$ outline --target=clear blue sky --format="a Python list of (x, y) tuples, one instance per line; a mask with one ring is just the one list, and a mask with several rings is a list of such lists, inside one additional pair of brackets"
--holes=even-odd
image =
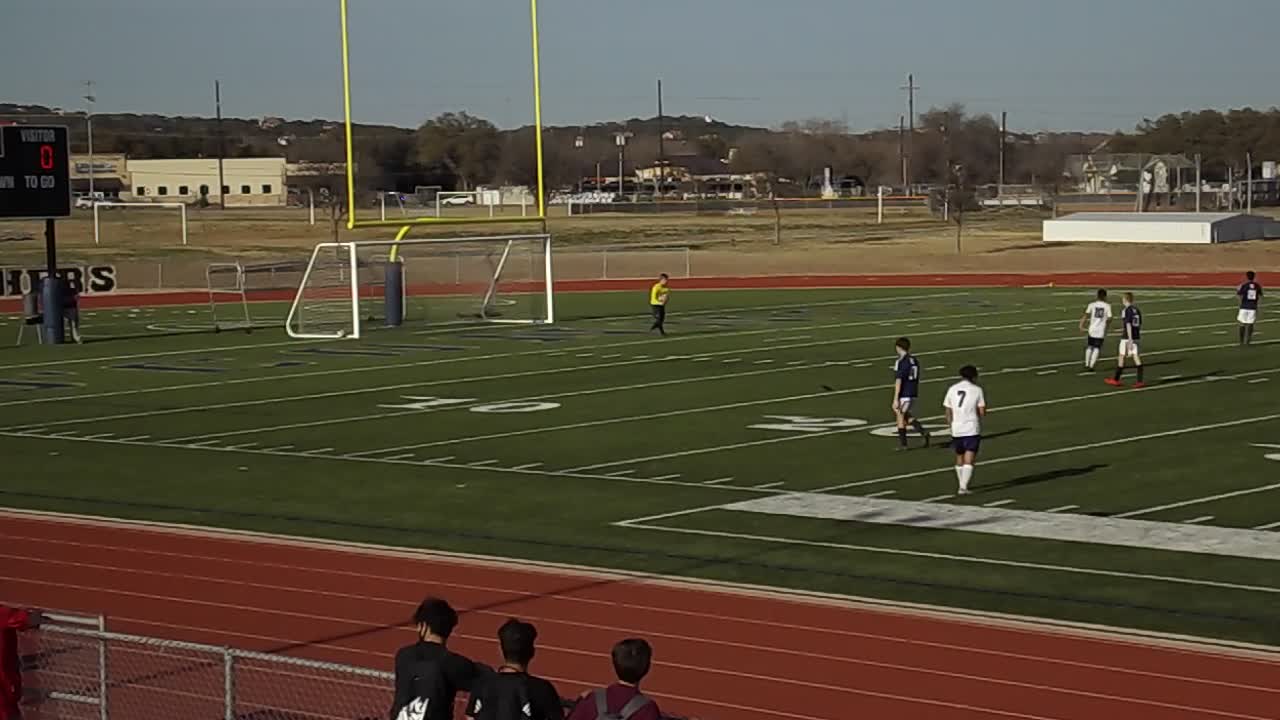
[[(668, 114), (711, 115), (723, 121), (770, 126), (805, 117), (847, 118), (854, 130), (893, 126), (905, 108), (904, 77), (912, 71), (919, 86), (918, 109), (959, 100), (975, 111), (1009, 111), (1012, 129), (1129, 129), (1143, 118), (1190, 108), (1268, 107), (1276, 100), (1278, 0), (647, 0), (541, 0), (545, 118), (547, 124), (577, 124), (654, 114), (654, 79), (664, 78)], [(213, 79), (222, 79), (226, 115), (340, 118), (337, 0), (4, 0), (0, 40), (9, 64), (0, 77), (0, 100), (79, 108), (83, 80), (96, 80), (99, 111), (211, 115)], [(464, 109), (507, 127), (531, 121), (527, 0), (351, 0), (357, 120), (410, 125), (443, 110)]]

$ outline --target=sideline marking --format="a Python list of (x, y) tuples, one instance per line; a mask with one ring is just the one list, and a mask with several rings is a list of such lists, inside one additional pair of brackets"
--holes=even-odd
[[(1182, 522), (1124, 519), (1077, 514), (1058, 514), (989, 506), (942, 504), (851, 496), (835, 496), (800, 492), (787, 495), (756, 498), (723, 505), (720, 510), (767, 516), (928, 529), (1031, 540), (1074, 542), (1104, 546), (1190, 553), (1280, 562), (1280, 546), (1270, 534), (1247, 529), (1198, 524), (1214, 518), (1205, 516)], [(1276, 592), (1280, 594), (1280, 583), (1276, 583)]]
[(624, 521), (616, 524), (632, 529), (742, 540), (750, 540), (775, 544), (813, 547), (924, 558), (974, 564), (1060, 572), (1135, 580), (1150, 581), (1272, 594), (1280, 594), (1280, 588), (1189, 578), (1183, 578), (1142, 573), (1134, 573), (1101, 569), (1007, 560), (981, 557), (832, 542), (805, 540), (772, 536), (644, 524)]
[(1280, 489), (1280, 483), (1267, 485), (1208, 496), (1132, 511), (1114, 516), (1121, 518), (1135, 517), (1165, 510), (1178, 508), (1235, 497)]

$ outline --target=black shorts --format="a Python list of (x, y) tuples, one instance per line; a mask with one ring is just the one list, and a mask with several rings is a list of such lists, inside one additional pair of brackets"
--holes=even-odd
[(957, 455), (961, 455), (965, 453), (971, 452), (977, 455), (980, 449), (981, 439), (979, 434), (974, 436), (956, 437), (952, 439), (952, 445), (953, 449)]
[(655, 320), (662, 321), (665, 317), (665, 305), (651, 305), (652, 314)]
[(1087, 346), (1091, 348), (1102, 349), (1104, 342), (1104, 338), (1097, 338), (1089, 336), (1087, 340)]

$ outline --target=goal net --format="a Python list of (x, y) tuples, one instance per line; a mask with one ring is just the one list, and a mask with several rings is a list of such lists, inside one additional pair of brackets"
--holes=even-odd
[(246, 287), (244, 266), (238, 262), (221, 262), (207, 264), (206, 275), (212, 321), (215, 332), (232, 329), (252, 330), (253, 325), (249, 309)]
[(93, 203), (93, 229), (95, 246), (104, 242), (128, 242), (133, 248), (141, 245), (156, 246), (168, 246), (179, 242), (184, 246), (188, 244), (187, 206), (179, 202), (129, 202), (104, 201)]
[(496, 323), (535, 324), (551, 323), (554, 318), (551, 264), (551, 237), (545, 234), (318, 243), (311, 256), (286, 319), (286, 332), (294, 338), (359, 338), (376, 328), (396, 325), (397, 307), (403, 324), (419, 328), (454, 325)]

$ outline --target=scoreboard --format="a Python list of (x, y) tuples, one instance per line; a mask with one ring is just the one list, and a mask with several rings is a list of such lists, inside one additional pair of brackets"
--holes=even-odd
[(68, 129), (63, 126), (0, 125), (0, 219), (49, 219), (70, 217), (72, 209), (72, 193), (70, 179), (70, 154)]

